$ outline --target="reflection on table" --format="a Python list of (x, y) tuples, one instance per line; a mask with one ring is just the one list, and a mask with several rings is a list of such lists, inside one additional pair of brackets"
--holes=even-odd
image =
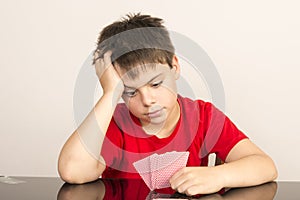
[(79, 185), (74, 185), (65, 183), (61, 188), (56, 199), (61, 200), (80, 200), (84, 199), (86, 200), (115, 199), (167, 199), (169, 198), (174, 199), (175, 198), (184, 199), (218, 200), (225, 199), (236, 200), (234, 199), (252, 200), (257, 199), (270, 200), (274, 199), (277, 189), (277, 183), (273, 182), (265, 184), (258, 186), (242, 188), (238, 188), (230, 189), (227, 191), (223, 190), (217, 193), (208, 195), (198, 195), (193, 197), (189, 197), (183, 194), (176, 193), (175, 191), (170, 188), (163, 189), (152, 191), (146, 186), (142, 179), (131, 179), (127, 180), (113, 179), (99, 179), (97, 181), (85, 184)]

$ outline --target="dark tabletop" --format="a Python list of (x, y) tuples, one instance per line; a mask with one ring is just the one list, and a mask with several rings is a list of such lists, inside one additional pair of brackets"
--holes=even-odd
[(207, 195), (199, 195), (192, 197), (188, 197), (184, 195), (177, 193), (170, 188), (163, 189), (152, 191), (149, 190), (142, 180), (138, 179), (129, 180), (111, 179), (101, 179), (87, 184), (75, 185), (64, 183), (60, 178), (38, 177), (0, 177), (0, 200), (15, 200), (19, 199), (26, 200), (33, 200), (37, 199), (50, 200), (76, 200), (117, 199), (172, 199), (176, 198), (183, 199), (218, 200), (223, 199), (234, 199), (252, 200), (256, 199), (267, 200), (271, 199), (282, 200), (299, 200), (298, 191), (300, 191), (300, 182), (273, 182), (254, 187), (240, 188), (235, 188), (227, 190), (222, 190), (215, 194)]

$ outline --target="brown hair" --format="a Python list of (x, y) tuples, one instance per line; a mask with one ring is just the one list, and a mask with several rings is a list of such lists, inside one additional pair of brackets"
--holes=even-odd
[(103, 57), (104, 53), (110, 50), (112, 54), (111, 58), (113, 63), (117, 63), (121, 68), (127, 71), (140, 64), (156, 63), (167, 64), (172, 68), (172, 61), (175, 50), (170, 38), (169, 33), (163, 24), (163, 19), (152, 17), (149, 15), (143, 15), (139, 14), (127, 14), (124, 18), (109, 25), (102, 30), (98, 38), (96, 51), (100, 57), (94, 59), (94, 64), (96, 59)]

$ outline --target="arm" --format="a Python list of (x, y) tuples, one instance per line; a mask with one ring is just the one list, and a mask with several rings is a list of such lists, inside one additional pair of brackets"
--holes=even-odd
[(97, 76), (98, 76), (103, 90), (103, 95), (99, 100), (92, 111), (88, 115), (79, 127), (74, 132), (66, 142), (61, 151), (58, 162), (58, 172), (63, 180), (70, 183), (83, 183), (95, 180), (100, 176), (105, 169), (105, 163), (103, 159), (100, 155), (101, 150), (106, 131), (112, 118), (113, 113), (120, 98), (123, 91), (123, 84), (119, 76), (111, 63), (110, 57), (111, 53), (109, 52), (104, 54), (104, 58), (97, 60), (95, 64)]
[(272, 159), (268, 156), (248, 139), (244, 139), (235, 145), (229, 153), (225, 161), (225, 164), (212, 167), (187, 167), (180, 170), (170, 179), (170, 181), (172, 188), (177, 190), (182, 193), (186, 193), (187, 195), (204, 194), (216, 192), (225, 187), (239, 187), (257, 185), (274, 180), (277, 176), (277, 171)]
[(236, 144), (233, 149), (229, 153), (225, 162), (227, 164), (219, 166), (220, 173), (224, 175), (224, 187), (236, 187), (251, 186), (260, 184), (272, 181), (277, 178), (277, 171), (274, 163), (271, 158), (267, 155), (248, 139), (245, 139)]

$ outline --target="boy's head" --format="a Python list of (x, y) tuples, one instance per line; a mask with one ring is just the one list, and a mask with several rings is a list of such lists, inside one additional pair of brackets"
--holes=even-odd
[(124, 85), (123, 99), (131, 113), (138, 118), (143, 125), (147, 124), (166, 125), (171, 126), (179, 117), (179, 106), (177, 102), (177, 93), (176, 80), (179, 76), (179, 71), (180, 67), (177, 58), (174, 54), (175, 51), (167, 30), (162, 24), (162, 19), (157, 18), (146, 15), (135, 14), (137, 15), (127, 15), (127, 17), (108, 26), (103, 29), (100, 34), (95, 52), (94, 63), (98, 58), (102, 58), (106, 52), (111, 51), (111, 60), (116, 70), (120, 75)]
[(128, 15), (119, 21), (113, 23), (102, 30), (98, 39), (96, 52), (98, 53), (99, 57), (103, 57), (103, 54), (108, 51), (112, 51), (112, 55), (111, 57), (113, 64), (117, 64), (123, 71), (130, 71), (133, 78), (135, 77), (136, 73), (134, 73), (133, 67), (140, 66), (151, 63), (168, 64), (172, 69), (172, 62), (174, 55), (174, 47), (170, 39), (168, 31), (162, 24), (163, 20), (159, 18), (152, 17), (149, 15), (134, 14), (136, 15)]

